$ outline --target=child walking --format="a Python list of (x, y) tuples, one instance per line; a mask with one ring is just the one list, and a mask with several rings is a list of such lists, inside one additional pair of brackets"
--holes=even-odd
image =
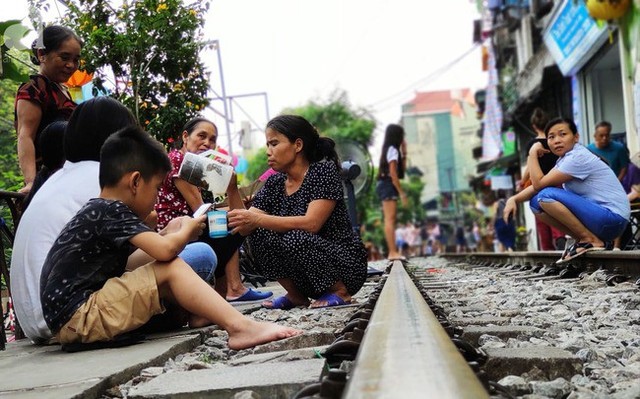
[(205, 228), (205, 215), (198, 218), (183, 217), (161, 236), (142, 222), (154, 208), (159, 188), (172, 167), (163, 147), (144, 131), (137, 127), (128, 127), (112, 135), (102, 146), (99, 176), (101, 190), (100, 197), (91, 199), (65, 227), (54, 244), (46, 259), (40, 281), (43, 312), (47, 324), (60, 343), (87, 343), (112, 340), (119, 335), (143, 326), (152, 316), (164, 312), (163, 301), (176, 303), (190, 314), (188, 323), (193, 328), (215, 323), (229, 333), (229, 348), (237, 350), (301, 334), (299, 330), (271, 323), (258, 322), (246, 317), (236, 310), (182, 260), (177, 255), (189, 241), (195, 240)]

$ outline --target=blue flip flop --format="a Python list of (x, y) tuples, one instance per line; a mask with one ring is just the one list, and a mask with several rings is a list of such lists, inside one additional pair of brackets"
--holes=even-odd
[(272, 296), (274, 294), (270, 291), (263, 292), (249, 288), (243, 295), (235, 299), (229, 299), (226, 301), (235, 303), (236, 302), (248, 302), (262, 300), (266, 299)]
[(289, 310), (294, 308), (298, 305), (296, 305), (284, 295), (283, 296), (277, 297), (271, 300), (271, 305), (269, 306), (265, 305), (264, 301), (262, 305), (265, 308), (270, 309), (274, 309)]
[(326, 305), (311, 307), (314, 308), (320, 308), (336, 306), (350, 305), (353, 302), (349, 301), (346, 301), (338, 295), (334, 293), (326, 293), (317, 298), (314, 303), (319, 301), (326, 302)]

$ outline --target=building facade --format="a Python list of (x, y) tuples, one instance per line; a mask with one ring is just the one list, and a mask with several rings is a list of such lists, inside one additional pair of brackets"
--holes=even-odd
[[(612, 122), (612, 138), (626, 144), (632, 155), (640, 150), (640, 143), (637, 126), (640, 119), (640, 75), (637, 68), (640, 58), (638, 47), (640, 36), (640, 1), (592, 1), (589, 5), (583, 0), (502, 0), (480, 5), (483, 16), (483, 21), (475, 21), (480, 31), (476, 38), (494, 51), (500, 83), (500, 95), (504, 117), (502, 130), (512, 129), (516, 133), (520, 164), (523, 168), (526, 163), (526, 143), (534, 136), (530, 123), (530, 116), (536, 107), (542, 108), (551, 117), (561, 116), (574, 118), (578, 127), (581, 142), (586, 145), (592, 142), (596, 124), (603, 120)], [(524, 215), (527, 228), (535, 231), (535, 224), (528, 207), (524, 206), (520, 215)], [(514, 186), (519, 177), (514, 171)]]
[(481, 143), (477, 133), (481, 124), (477, 118), (473, 94), (468, 88), (460, 90), (448, 90), (416, 93), (414, 99), (402, 106), (402, 123), (405, 128), (409, 162), (411, 167), (417, 167), (423, 174), (422, 178), (425, 185), (421, 198), (422, 203), (438, 203), (437, 209), (428, 211), (428, 215), (446, 218), (454, 218), (462, 213), (458, 203), (459, 193), (470, 191), (469, 178), (475, 174), (476, 162), (472, 155), (471, 149)]

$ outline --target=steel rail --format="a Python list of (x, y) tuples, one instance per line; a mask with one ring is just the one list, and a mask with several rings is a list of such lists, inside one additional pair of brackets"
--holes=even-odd
[[(602, 268), (607, 270), (625, 274), (636, 277), (640, 277), (640, 250), (631, 250), (629, 251), (602, 251), (590, 252), (565, 264), (558, 265), (555, 267), (565, 268), (569, 265), (579, 269), (588, 269), (591, 267)], [(562, 251), (540, 251), (536, 252), (511, 252), (501, 253), (485, 252), (463, 253), (458, 254), (452, 253), (448, 253), (440, 254), (439, 256), (448, 260), (453, 261), (471, 262), (472, 263), (485, 261), (500, 264), (518, 264), (523, 265), (528, 263), (534, 265), (541, 263), (545, 265), (554, 266), (556, 261), (560, 258)]]
[(357, 355), (354, 370), (342, 397), (348, 399), (373, 398), (401, 398), (405, 399), (418, 398), (489, 398), (489, 394), (442, 327), (400, 262), (395, 260), (386, 282), (376, 303)]

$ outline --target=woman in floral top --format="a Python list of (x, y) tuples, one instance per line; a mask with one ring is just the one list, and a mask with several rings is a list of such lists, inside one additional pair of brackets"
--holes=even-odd
[[(159, 192), (158, 199), (155, 209), (158, 215), (158, 230), (164, 228), (171, 220), (181, 216), (190, 215), (204, 203), (200, 188), (179, 177), (178, 172), (187, 152), (200, 153), (216, 147), (218, 131), (214, 123), (204, 118), (195, 118), (186, 123), (181, 134), (182, 142), (182, 148), (170, 151), (169, 156), (173, 169), (166, 178)], [(231, 234), (226, 237), (213, 239), (209, 237), (209, 232), (205, 231), (199, 240), (207, 243), (212, 247), (218, 258), (218, 266), (215, 271), (216, 283), (216, 290), (230, 302), (239, 302), (261, 300), (270, 297), (273, 293), (259, 291), (244, 287), (241, 279), (239, 269), (239, 254), (238, 249), (245, 239), (239, 234)], [(229, 184), (227, 191), (231, 210), (237, 207), (244, 208), (242, 200), (238, 191), (235, 175)]]

